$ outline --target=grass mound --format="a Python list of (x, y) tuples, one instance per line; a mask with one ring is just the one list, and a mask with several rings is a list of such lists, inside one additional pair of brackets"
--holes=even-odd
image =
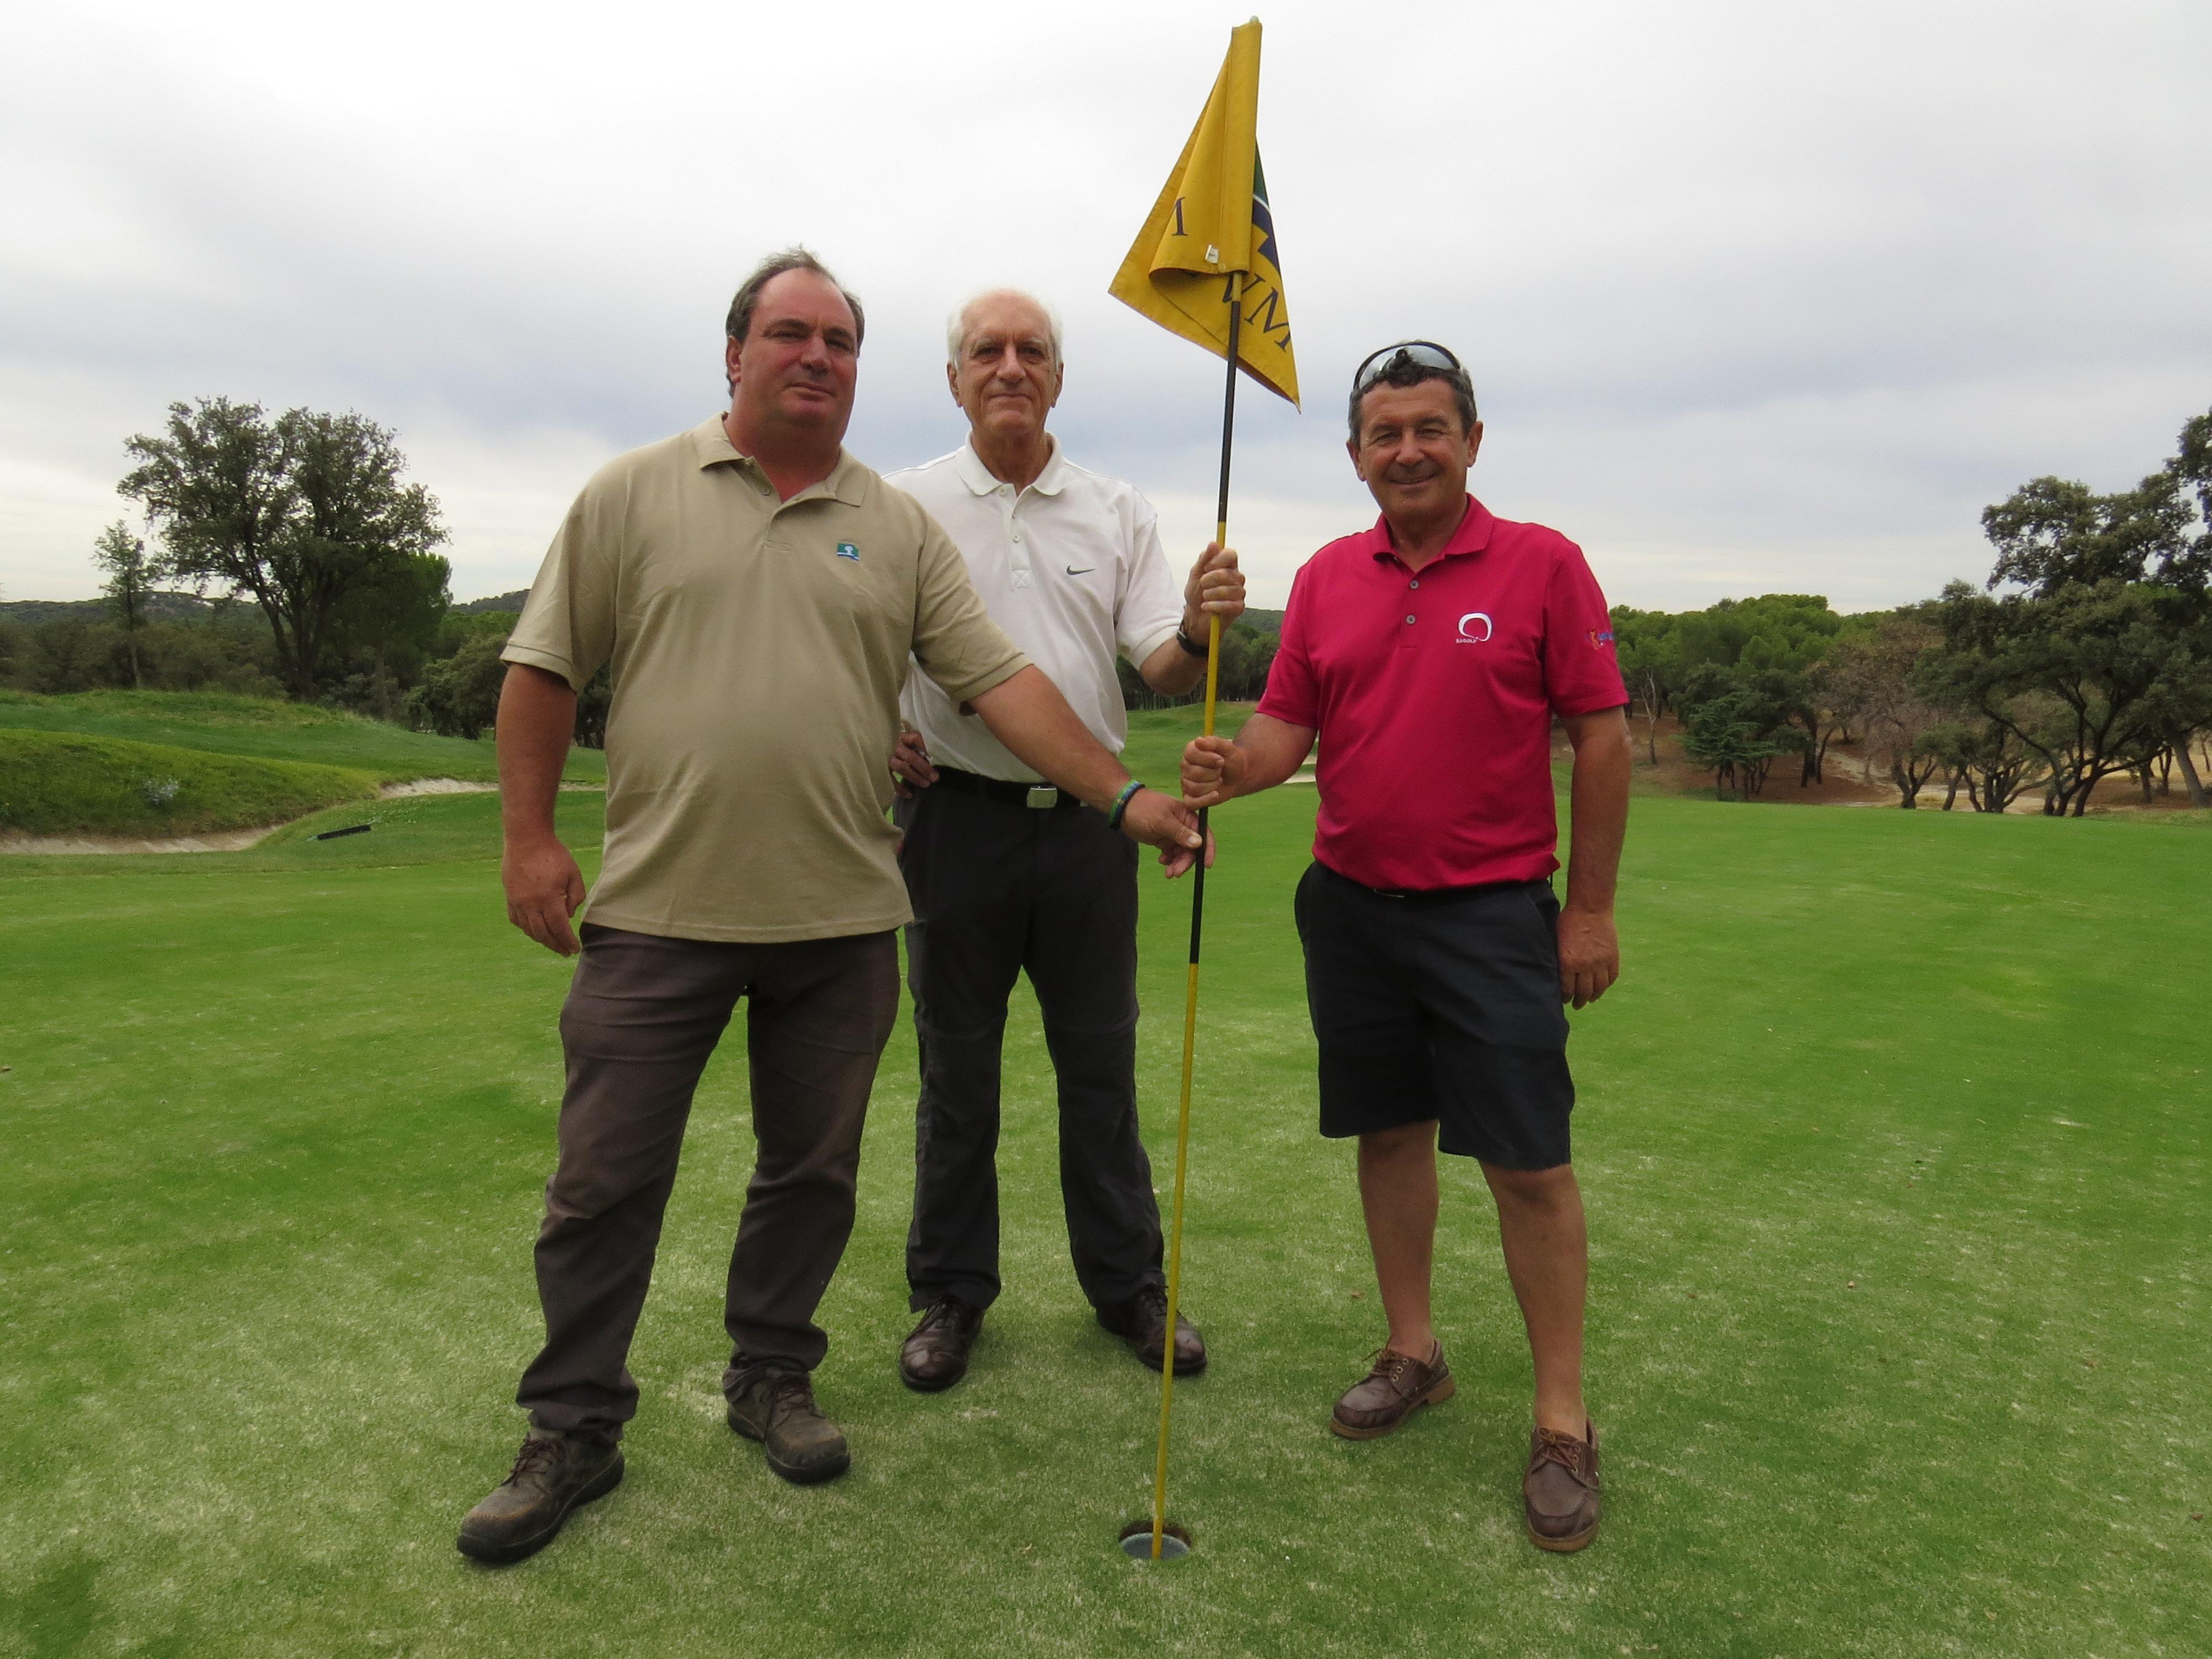
[[(299, 762), (359, 769), (386, 783), (442, 776), (489, 783), (497, 777), (494, 744), (418, 733), (339, 709), (232, 694), (106, 690), (55, 696), (0, 690), (0, 728), (75, 733), (265, 760)], [(574, 749), (563, 775), (570, 781), (604, 782), (605, 757), (598, 750)]]
[(106, 738), (33, 731), (0, 730), (0, 830), (39, 835), (186, 836), (274, 824), (343, 802), (374, 798), (377, 779), (365, 771), (293, 762), (258, 760)]

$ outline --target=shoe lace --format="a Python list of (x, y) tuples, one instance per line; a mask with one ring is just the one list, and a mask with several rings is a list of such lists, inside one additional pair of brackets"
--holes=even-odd
[(771, 1411), (791, 1410), (812, 1413), (817, 1410), (811, 1392), (811, 1379), (805, 1372), (778, 1370), (768, 1385)]
[(507, 1480), (507, 1484), (512, 1484), (528, 1474), (555, 1461), (561, 1451), (559, 1443), (549, 1437), (532, 1436), (524, 1439)]
[(1407, 1375), (1419, 1363), (1413, 1357), (1392, 1349), (1386, 1345), (1370, 1356), (1370, 1376), (1382, 1378), (1400, 1394), (1407, 1394), (1406, 1379)]
[(956, 1322), (961, 1305), (955, 1297), (946, 1296), (939, 1298), (927, 1308), (917, 1328), (916, 1334)]
[(1532, 1468), (1547, 1462), (1558, 1463), (1578, 1481), (1583, 1481), (1580, 1450), (1584, 1443), (1570, 1434), (1538, 1426), (1531, 1464)]

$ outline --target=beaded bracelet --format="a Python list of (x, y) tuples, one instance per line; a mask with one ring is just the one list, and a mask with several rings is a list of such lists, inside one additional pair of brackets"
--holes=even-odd
[(1109, 828), (1118, 830), (1125, 816), (1128, 804), (1136, 793), (1146, 787), (1133, 777), (1122, 788), (1115, 799), (1109, 813)]

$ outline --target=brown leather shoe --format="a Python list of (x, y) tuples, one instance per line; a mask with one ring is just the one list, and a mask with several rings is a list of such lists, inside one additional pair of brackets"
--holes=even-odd
[(836, 1477), (849, 1467), (849, 1449), (844, 1435), (820, 1410), (813, 1396), (808, 1372), (757, 1366), (744, 1375), (728, 1396), (727, 1422), (743, 1437), (763, 1443), (768, 1465), (775, 1474), (793, 1484), (812, 1484)]
[(499, 1565), (523, 1559), (550, 1542), (574, 1509), (612, 1491), (623, 1478), (623, 1457), (618, 1443), (598, 1437), (532, 1429), (523, 1443), (508, 1477), (465, 1516), (456, 1542), (460, 1553), (479, 1561)]
[(1357, 1440), (1378, 1437), (1395, 1431), (1419, 1407), (1448, 1400), (1456, 1389), (1439, 1342), (1432, 1359), (1425, 1363), (1386, 1347), (1377, 1352), (1369, 1375), (1341, 1396), (1334, 1406), (1329, 1426), (1339, 1436)]
[(1597, 1445), (1594, 1427), (1586, 1424), (1586, 1439), (1538, 1426), (1533, 1430), (1529, 1462), (1523, 1482), (1524, 1510), (1529, 1540), (1540, 1548), (1554, 1553), (1571, 1553), (1584, 1547), (1594, 1536), (1600, 1521), (1600, 1487)]
[[(1101, 1327), (1126, 1340), (1142, 1363), (1157, 1372), (1164, 1358), (1166, 1322), (1166, 1294), (1164, 1285), (1147, 1285), (1125, 1302), (1097, 1309), (1097, 1319)], [(1209, 1361), (1203, 1339), (1194, 1325), (1177, 1310), (1173, 1373), (1181, 1377), (1202, 1373)]]
[(964, 1375), (984, 1317), (985, 1310), (948, 1293), (929, 1305), (905, 1341), (898, 1358), (902, 1382), (915, 1391), (933, 1392), (948, 1389)]

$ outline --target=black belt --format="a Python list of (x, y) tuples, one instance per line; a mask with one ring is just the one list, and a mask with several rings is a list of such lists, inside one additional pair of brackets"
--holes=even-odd
[(937, 768), (938, 785), (1003, 804), (1035, 810), (1064, 811), (1081, 807), (1081, 799), (1047, 783), (1032, 784), (994, 779), (940, 764)]
[(1521, 889), (1540, 886), (1550, 889), (1550, 881), (1541, 878), (1522, 881), (1502, 881), (1445, 888), (1419, 890), (1384, 890), (1367, 886), (1316, 860), (1317, 867), (1332, 878), (1374, 896), (1413, 902), (1441, 902), (1468, 897), (1487, 891), (1505, 889)]

